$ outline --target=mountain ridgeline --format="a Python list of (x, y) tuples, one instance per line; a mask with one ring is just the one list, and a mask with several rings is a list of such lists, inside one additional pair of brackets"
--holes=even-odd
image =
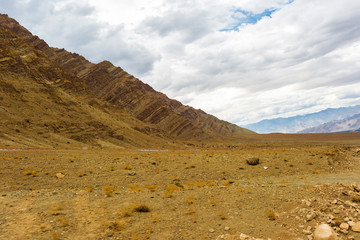
[[(243, 126), (258, 133), (272, 133), (276, 132), (285, 133), (314, 133), (314, 128), (312, 131), (311, 129), (323, 124), (336, 121), (341, 121), (354, 115), (360, 113), (360, 105), (356, 105), (356, 106), (336, 108), (329, 108), (322, 111), (304, 115), (300, 115), (292, 117), (284, 118), (267, 119), (259, 122), (246, 125)], [(329, 127), (329, 131), (325, 131), (325, 129), (320, 130), (316, 131), (320, 133), (328, 132), (335, 132), (335, 127), (333, 131)], [(354, 130), (351, 126), (348, 130)]]
[(360, 132), (360, 114), (356, 114), (354, 115), (341, 120), (333, 121), (328, 122), (312, 128), (305, 129), (299, 132), (300, 133), (325, 133), (346, 132)]
[(177, 143), (187, 143), (193, 141), (234, 141), (254, 132), (219, 119), (202, 111), (186, 106), (175, 100), (169, 99), (166, 95), (156, 91), (148, 85), (107, 61), (96, 64), (90, 62), (80, 55), (61, 49), (49, 47), (47, 43), (38, 37), (33, 35), (16, 21), (4, 14), (0, 14), (0, 42), (1, 46), (0, 59), (1, 68), (0, 79), (0, 106), (1, 122), (0, 145), (15, 145), (51, 147), (55, 145), (65, 146), (67, 144), (133, 147), (145, 147), (149, 146), (164, 147)]

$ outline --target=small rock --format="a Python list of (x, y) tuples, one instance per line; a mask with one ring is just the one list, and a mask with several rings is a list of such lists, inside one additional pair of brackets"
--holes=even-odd
[(247, 164), (250, 165), (258, 165), (259, 163), (259, 158), (252, 157), (254, 158), (250, 158), (246, 160)]
[(230, 230), (230, 227), (227, 226), (223, 229), (226, 231)]
[(306, 200), (305, 202), (306, 206), (311, 207), (311, 205), (312, 205), (310, 201)]
[(360, 232), (360, 222), (355, 223), (352, 227), (352, 231), (359, 232)]
[(64, 178), (65, 175), (62, 173), (57, 173), (55, 174), (58, 179)]
[(352, 227), (355, 225), (355, 222), (351, 221), (348, 221), (349, 226)]
[(214, 233), (216, 231), (213, 229), (209, 229), (210, 234), (211, 233)]
[(341, 223), (339, 227), (344, 230), (348, 230), (349, 228), (349, 224), (344, 222), (342, 223)]
[(130, 171), (128, 174), (128, 175), (133, 176), (137, 175), (136, 174), (136, 172), (134, 171)]
[(355, 183), (354, 183), (350, 186), (352, 186), (355, 192), (360, 192), (360, 186)]
[(338, 214), (340, 213), (340, 210), (338, 209), (333, 209), (333, 213)]
[(250, 240), (251, 239), (250, 236), (246, 235), (247, 234), (240, 233), (240, 237), (239, 235), (240, 240)]
[(337, 237), (335, 233), (329, 225), (325, 224), (321, 224), (315, 229), (314, 236), (314, 240), (337, 240)]
[(317, 215), (313, 210), (311, 213), (310, 211), (310, 213), (306, 215), (306, 221), (308, 221), (308, 222), (314, 219)]

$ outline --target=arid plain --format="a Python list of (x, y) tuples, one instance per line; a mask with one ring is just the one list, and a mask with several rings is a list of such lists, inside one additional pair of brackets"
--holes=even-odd
[[(240, 233), (263, 239), (310, 239), (315, 227), (321, 223), (328, 223), (336, 229), (340, 239), (360, 239), (360, 233), (339, 227), (342, 222), (356, 223), (360, 221), (360, 146), (359, 133), (344, 134), (294, 135), (273, 134), (252, 136), (246, 141), (235, 144), (202, 144), (180, 149), (101, 149), (97, 148), (79, 149), (35, 149), (1, 150), (0, 155), (1, 160), (0, 179), (4, 183), (0, 189), (1, 197), (0, 234), (2, 239), (240, 239)], [(246, 160), (253, 157), (259, 158), (259, 165), (247, 165)]]

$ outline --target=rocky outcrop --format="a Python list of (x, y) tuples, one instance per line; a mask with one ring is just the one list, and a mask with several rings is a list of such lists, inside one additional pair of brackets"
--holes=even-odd
[[(43, 52), (26, 42), (11, 31), (0, 26), (0, 134), (0, 145), (7, 146), (17, 145), (23, 147), (78, 147), (91, 145), (96, 146), (113, 146), (131, 147), (166, 146), (168, 141), (160, 131), (152, 130), (150, 126), (138, 120), (125, 112), (109, 107), (104, 107), (99, 99), (86, 95), (76, 93), (86, 88), (86, 84), (74, 75), (64, 71)], [(143, 129), (147, 131), (138, 131)]]
[(0, 25), (5, 27), (14, 32), (24, 40), (43, 52), (60, 67), (63, 71), (72, 76), (71, 80), (73, 84), (77, 86), (76, 90), (82, 94), (90, 94), (114, 108), (125, 111), (132, 116), (143, 122), (152, 126), (151, 128), (157, 129), (169, 137), (178, 139), (195, 140), (212, 140), (235, 139), (241, 137), (242, 134), (249, 134), (253, 132), (235, 125), (219, 119), (202, 111), (186, 106), (175, 100), (170, 99), (165, 95), (156, 91), (146, 84), (129, 74), (119, 67), (113, 66), (110, 62), (106, 61), (96, 64), (90, 62), (80, 55), (68, 52), (63, 49), (50, 48), (44, 41), (33, 35), (14, 20), (5, 15), (0, 15)]

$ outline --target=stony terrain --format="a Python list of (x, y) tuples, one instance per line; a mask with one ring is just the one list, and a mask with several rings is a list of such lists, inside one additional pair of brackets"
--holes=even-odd
[[(360, 141), (351, 145), (340, 143), (304, 143), (296, 139), (291, 143), (283, 143), (279, 136), (277, 141), (262, 143), (240, 143), (236, 145), (207, 145), (182, 150), (148, 149), (118, 150), (114, 149), (42, 150), (1, 150), (0, 155), (0, 180), (4, 183), (0, 188), (0, 205), (3, 210), (0, 215), (0, 234), (2, 239), (256, 239), (311, 239), (315, 228), (318, 224), (327, 223), (333, 227), (341, 239), (360, 239), (360, 233), (353, 230), (354, 225), (360, 221), (360, 195), (359, 191), (360, 175)], [(248, 165), (246, 160), (253, 157), (259, 158), (259, 165)]]

